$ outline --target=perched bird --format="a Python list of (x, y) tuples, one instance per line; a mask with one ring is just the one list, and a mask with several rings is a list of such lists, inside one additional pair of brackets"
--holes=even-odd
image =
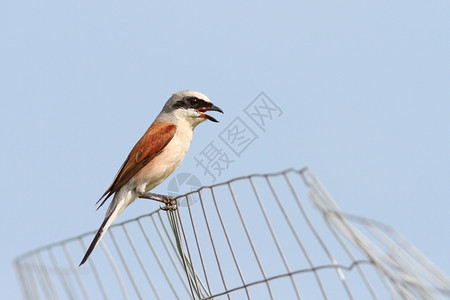
[(217, 111), (223, 113), (221, 109), (213, 104), (204, 94), (190, 90), (185, 90), (173, 94), (164, 106), (162, 110), (145, 133), (133, 148), (107, 190), (97, 202), (101, 202), (97, 209), (102, 206), (109, 197), (115, 195), (107, 210), (104, 220), (94, 238), (80, 264), (84, 264), (93, 250), (109, 227), (122, 211), (139, 197), (156, 200), (166, 204), (165, 209), (174, 210), (177, 206), (176, 201), (171, 197), (148, 192), (167, 178), (179, 165), (185, 156), (192, 140), (194, 128), (207, 119), (214, 122), (218, 122), (215, 118), (205, 113), (209, 111)]

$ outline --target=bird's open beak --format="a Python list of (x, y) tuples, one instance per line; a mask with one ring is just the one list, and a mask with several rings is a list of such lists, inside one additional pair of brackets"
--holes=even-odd
[[(204, 113), (208, 111), (215, 111), (219, 112), (223, 114), (223, 110), (218, 107), (214, 105), (213, 105), (209, 107), (205, 107), (199, 110), (200, 112)], [(215, 118), (206, 114), (203, 115), (209, 120), (215, 122), (219, 122)]]

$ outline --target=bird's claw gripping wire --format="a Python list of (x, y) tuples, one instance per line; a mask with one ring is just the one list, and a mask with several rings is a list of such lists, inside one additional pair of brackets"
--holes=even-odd
[(153, 200), (160, 202), (161, 202), (166, 206), (163, 206), (159, 207), (163, 210), (168, 211), (172, 211), (176, 210), (178, 206), (176, 201), (172, 196), (162, 195), (154, 193), (140, 193), (138, 198), (141, 198)]

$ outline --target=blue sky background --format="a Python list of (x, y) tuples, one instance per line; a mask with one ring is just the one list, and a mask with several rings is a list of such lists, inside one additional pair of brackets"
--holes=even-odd
[[(21, 295), (12, 264), (14, 258), (28, 250), (96, 229), (103, 219), (104, 211), (95, 212), (94, 203), (107, 187), (130, 150), (151, 123), (171, 94), (181, 89), (196, 89), (208, 95), (226, 114), (217, 116), (221, 123), (204, 123), (197, 128), (190, 151), (176, 173), (187, 172), (195, 174), (204, 185), (213, 183), (196, 165), (195, 158), (212, 140), (223, 146), (218, 135), (238, 116), (245, 116), (244, 109), (263, 90), (284, 113), (269, 123), (265, 131), (255, 131), (258, 137), (218, 178), (217, 182), (243, 175), (309, 166), (320, 179), (344, 211), (373, 218), (393, 226), (446, 273), (450, 274), (450, 188), (450, 20), (450, 3), (446, 1), (406, 1), (366, 3), (355, 1), (322, 3), (249, 1), (210, 2), (90, 1), (2, 1), (0, 5), (0, 84), (1, 116), (0, 121), (2, 209), (0, 219), (1, 234), (0, 299), (15, 299)], [(157, 204), (142, 200), (127, 209), (118, 220), (145, 214), (157, 208)], [(154, 192), (168, 193), (165, 181)]]

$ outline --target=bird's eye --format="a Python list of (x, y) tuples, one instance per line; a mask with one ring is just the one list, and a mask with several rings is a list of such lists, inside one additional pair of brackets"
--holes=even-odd
[(190, 97), (192, 98), (189, 98), (189, 101), (191, 105), (194, 105), (198, 103), (200, 101), (196, 98), (194, 97)]

